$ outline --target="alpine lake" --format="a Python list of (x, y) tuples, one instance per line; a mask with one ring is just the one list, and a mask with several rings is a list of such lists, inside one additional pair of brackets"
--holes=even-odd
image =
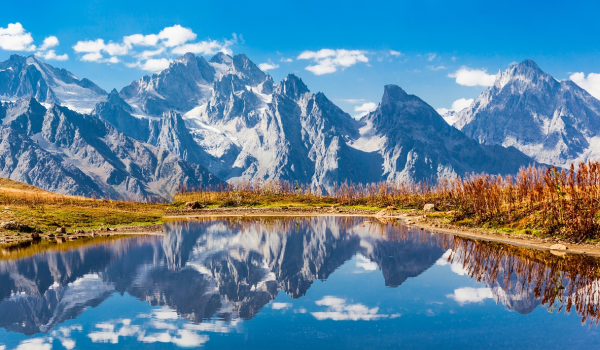
[(43, 250), (34, 246), (3, 250), (0, 256), (0, 350), (51, 349), (174, 349), (187, 348), (226, 349), (530, 349), (586, 349), (600, 347), (600, 260), (582, 255), (554, 255), (549, 252), (463, 238), (369, 218), (328, 216), (324, 217), (260, 217), (202, 218), (166, 223), (163, 235), (121, 236), (87, 242), (66, 242)]

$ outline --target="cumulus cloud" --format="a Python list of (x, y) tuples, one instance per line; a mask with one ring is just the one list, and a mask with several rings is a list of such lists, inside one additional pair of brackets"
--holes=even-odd
[(28, 339), (21, 342), (16, 348), (16, 350), (51, 350), (52, 348), (52, 338), (36, 338), (32, 339)]
[(456, 301), (461, 305), (472, 303), (481, 303), (486, 299), (493, 298), (492, 292), (490, 288), (480, 288), (464, 287), (454, 290), (453, 294), (446, 295), (447, 297)]
[(377, 104), (373, 102), (366, 102), (362, 104), (354, 107), (354, 111), (360, 113), (355, 115), (355, 118), (359, 118), (373, 111), (377, 108)]
[(458, 275), (467, 275), (468, 271), (465, 270), (463, 266), (458, 263), (454, 262), (450, 262), (449, 259), (452, 256), (453, 252), (451, 249), (449, 249), (436, 261), (436, 265), (441, 266), (443, 266), (450, 265), (451, 271), (457, 274)]
[(390, 49), (389, 54), (396, 57), (399, 57), (403, 55), (403, 53), (399, 51), (391, 50)]
[(358, 255), (356, 261), (356, 267), (361, 269), (365, 271), (375, 271), (378, 269), (378, 265), (365, 257), (361, 255)]
[(433, 61), (436, 57), (437, 59), (437, 54), (435, 53), (428, 53), (426, 56), (428, 61)]
[(469, 99), (461, 98), (457, 100), (455, 100), (452, 104), (451, 109), (454, 111), (458, 112), (468, 107), (473, 103), (474, 99)]
[(337, 321), (345, 321), (350, 320), (354, 321), (363, 320), (365, 321), (376, 320), (383, 318), (392, 318), (399, 317), (399, 314), (387, 315), (378, 313), (379, 308), (377, 307), (369, 308), (361, 303), (351, 304), (347, 303), (346, 299), (344, 299), (332, 296), (325, 296), (324, 298), (316, 302), (316, 305), (321, 306), (325, 306), (328, 310), (319, 312), (310, 312), (317, 320), (324, 320), (329, 319)]
[(57, 37), (55, 36), (50, 36), (46, 38), (45, 38), (42, 45), (39, 48), (40, 51), (45, 51), (51, 48), (55, 47), (59, 45), (59, 41)]
[(134, 67), (153, 72), (167, 68), (175, 56), (182, 55), (189, 52), (201, 55), (213, 55), (220, 52), (232, 55), (230, 47), (237, 42), (237, 35), (233, 34), (231, 39), (221, 41), (215, 40), (207, 40), (195, 42), (197, 35), (190, 28), (186, 28), (179, 25), (163, 28), (158, 34), (135, 34), (124, 36), (120, 42), (106, 42), (101, 38), (90, 40), (80, 41), (73, 45), (73, 50), (80, 55), (79, 59), (83, 61), (102, 63), (115, 63), (122, 62), (128, 67)]
[(36, 57), (37, 56), (46, 60), (64, 61), (68, 60), (68, 56), (67, 54), (57, 55), (55, 51), (53, 50), (49, 50), (47, 51), (41, 51), (36, 53)]
[(4, 50), (11, 51), (33, 51), (37, 48), (33, 44), (33, 39), (31, 33), (27, 32), (21, 24), (19, 22), (15, 23), (11, 23), (5, 28), (0, 27), (0, 48)]
[(275, 64), (270, 61), (269, 62), (261, 63), (258, 66), (260, 70), (265, 71), (266, 71), (279, 68), (279, 64)]
[(291, 307), (293, 305), (290, 303), (285, 303), (277, 302), (273, 302), (271, 306), (273, 310), (283, 310)]
[(351, 50), (339, 49), (335, 50), (331, 49), (322, 49), (318, 51), (303, 51), (296, 59), (303, 60), (312, 60), (316, 64), (305, 67), (305, 69), (316, 75), (321, 75), (333, 73), (340, 69), (344, 69), (360, 62), (364, 63), (368, 63), (368, 59), (366, 56), (367, 52), (362, 50)]
[(178, 315), (176, 311), (169, 308), (154, 309), (150, 314), (140, 314), (133, 319), (120, 319), (97, 323), (94, 330), (87, 335), (93, 343), (105, 343), (118, 344), (122, 338), (135, 338), (137, 341), (147, 343), (170, 343), (180, 347), (197, 347), (203, 345), (209, 340), (209, 336), (199, 332), (228, 333), (237, 329), (238, 321), (236, 320), (230, 322), (219, 320), (210, 320), (199, 324), (181, 323)]
[(293, 62), (293, 59), (291, 58), (281, 58), (281, 62), (289, 63)]
[(19, 22), (8, 24), (6, 28), (0, 27), (0, 49), (8, 51), (37, 51), (34, 55), (47, 60), (54, 60), (63, 61), (69, 59), (67, 54), (58, 55), (54, 50), (49, 50), (59, 45), (59, 39), (55, 36), (50, 36), (45, 38), (41, 46), (37, 47), (33, 44), (34, 41), (31, 33), (27, 32)]
[(495, 79), (495, 75), (487, 74), (487, 70), (477, 69), (473, 69), (466, 67), (462, 67), (455, 72), (447, 75), (451, 78), (455, 78), (457, 84), (467, 86), (490, 86), (494, 84)]
[(600, 100), (600, 74), (596, 73), (589, 73), (586, 79), (584, 72), (578, 72), (573, 74), (568, 78), (571, 80), (589, 93), (596, 98)]

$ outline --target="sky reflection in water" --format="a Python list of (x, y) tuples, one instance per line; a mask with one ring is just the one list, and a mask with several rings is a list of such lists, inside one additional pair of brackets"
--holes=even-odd
[(187, 347), (264, 349), (317, 348), (540, 348), (592, 348), (600, 339), (597, 324), (600, 286), (596, 276), (599, 265), (595, 259), (576, 256), (556, 257), (547, 253), (495, 244), (486, 244), (426, 231), (412, 230), (390, 223), (364, 224), (363, 218), (318, 218), (224, 219), (170, 223), (164, 237), (132, 237), (66, 251), (52, 251), (16, 260), (0, 260), (0, 350), (17, 349), (132, 348), (183, 348)]

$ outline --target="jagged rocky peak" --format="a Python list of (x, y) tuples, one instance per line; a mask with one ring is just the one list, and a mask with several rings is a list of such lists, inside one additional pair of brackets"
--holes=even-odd
[(302, 95), (311, 91), (308, 88), (304, 83), (302, 79), (293, 74), (289, 74), (280, 84), (276, 89), (277, 94), (285, 95), (295, 100), (297, 100)]
[(228, 65), (232, 63), (233, 61), (232, 57), (222, 52), (219, 52), (212, 57), (209, 62), (212, 63)]
[(382, 105), (403, 101), (407, 99), (409, 95), (400, 87), (392, 84), (384, 85), (384, 93), (382, 99)]
[(496, 77), (494, 87), (501, 89), (509, 84), (516, 87), (521, 92), (526, 88), (540, 88), (544, 85), (550, 84), (553, 86), (559, 85), (559, 82), (557, 81), (550, 75), (541, 70), (537, 64), (532, 59), (527, 59), (519, 63), (511, 65), (505, 72), (499, 72)]
[(0, 96), (4, 99), (15, 100), (32, 96), (41, 102), (61, 104), (82, 112), (89, 112), (98, 101), (103, 101), (106, 97), (106, 92), (88, 79), (80, 79), (65, 69), (59, 69), (41, 61), (34, 54), (27, 57), (12, 55), (8, 60), (0, 63)]
[(570, 81), (558, 81), (549, 74), (541, 70), (537, 64), (530, 59), (509, 67), (498, 75), (494, 85), (482, 92), (472, 105), (457, 113), (457, 121), (454, 125), (468, 136), (483, 144), (509, 146), (513, 146), (541, 163), (567, 167), (571, 164), (599, 157), (600, 151), (594, 146), (600, 139), (600, 102), (580, 87)]
[[(125, 101), (120, 95), (118, 91), (114, 89), (108, 94), (106, 102), (101, 102), (100, 105), (105, 103), (113, 105), (114, 107), (118, 107), (128, 112), (132, 112), (133, 108), (128, 104)], [(98, 106), (97, 104), (96, 108), (97, 110)]]

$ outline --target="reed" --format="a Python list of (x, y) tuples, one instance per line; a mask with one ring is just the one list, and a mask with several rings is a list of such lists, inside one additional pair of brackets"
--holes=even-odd
[(181, 188), (175, 196), (175, 205), (185, 202), (196, 201), (208, 206), (246, 206), (303, 205), (313, 206), (324, 205), (359, 206), (381, 208), (392, 206), (402, 209), (421, 209), (425, 203), (434, 203), (438, 211), (450, 212), (454, 223), (495, 228), (510, 227), (521, 229), (531, 229), (539, 231), (544, 235), (557, 236), (576, 242), (600, 238), (600, 225), (598, 221), (600, 208), (600, 161), (589, 161), (566, 169), (535, 167), (522, 168), (517, 175), (507, 176), (480, 174), (441, 180), (434, 184), (428, 183), (383, 182), (367, 184), (358, 184), (346, 182), (322, 188), (283, 180), (260, 181), (244, 181), (212, 187), (200, 188)]

